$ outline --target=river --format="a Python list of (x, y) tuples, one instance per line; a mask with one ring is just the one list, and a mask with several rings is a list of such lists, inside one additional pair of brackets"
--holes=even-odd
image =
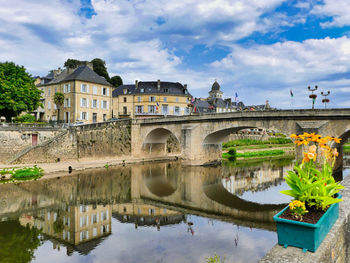
[[(136, 165), (81, 172), (68, 176), (18, 184), (8, 184), (0, 186), (1, 201), (0, 206), (0, 262), (60, 262), (119, 262), (123, 263), (158, 262), (206, 262), (206, 258), (218, 254), (228, 262), (243, 263), (256, 262), (277, 243), (277, 238), (272, 216), (284, 206), (290, 199), (278, 192), (288, 188), (283, 180), (283, 175), (292, 168), (293, 160), (282, 160), (240, 164), (224, 163), (218, 167), (182, 167), (179, 162)], [(349, 169), (344, 169), (344, 176), (350, 174)]]

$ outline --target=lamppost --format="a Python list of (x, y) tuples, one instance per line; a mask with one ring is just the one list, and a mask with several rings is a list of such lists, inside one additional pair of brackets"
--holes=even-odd
[(325, 109), (328, 102), (329, 104), (330, 100), (326, 97), (330, 94), (330, 91), (327, 91), (327, 93), (325, 92), (321, 92), (321, 95), (325, 97), (326, 98), (322, 99), (322, 103), (326, 104), (325, 105)]
[(309, 96), (310, 99), (312, 99), (312, 109), (314, 109), (315, 99), (316, 101), (317, 95), (313, 93), (315, 91), (319, 88), (318, 87), (317, 85), (313, 88), (312, 88), (309, 86), (308, 85), (308, 90), (312, 92), (312, 94), (310, 95)]

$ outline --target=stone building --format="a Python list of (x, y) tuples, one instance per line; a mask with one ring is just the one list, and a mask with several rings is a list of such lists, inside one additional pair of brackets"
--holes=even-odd
[[(61, 68), (51, 71), (47, 76), (40, 78), (40, 83), (36, 85), (42, 92), (42, 103), (44, 107), (37, 110), (38, 117), (43, 121), (55, 121), (59, 120), (68, 123), (80, 121), (87, 123), (91, 123), (105, 121), (111, 117), (112, 91), (112, 85), (92, 70), (92, 64), (89, 62), (74, 69), (68, 68), (62, 70)], [(59, 110), (54, 102), (54, 97), (56, 92), (60, 92), (64, 94), (64, 103)]]
[(157, 116), (180, 115), (188, 115), (190, 112), (190, 108), (188, 107), (192, 97), (187, 88), (187, 84), (183, 85), (177, 82), (150, 81), (145, 82), (136, 80), (134, 85), (124, 85), (120, 86), (113, 91), (113, 117), (120, 118), (133, 118)]
[(195, 99), (193, 103), (193, 112), (204, 113), (211, 113), (232, 112), (237, 111), (240, 107), (244, 107), (244, 106), (243, 102), (234, 102), (230, 99), (232, 98), (224, 99), (223, 98), (223, 93), (219, 84), (216, 80), (215, 81), (212, 85), (211, 89), (209, 92), (209, 97), (204, 99), (202, 98)]

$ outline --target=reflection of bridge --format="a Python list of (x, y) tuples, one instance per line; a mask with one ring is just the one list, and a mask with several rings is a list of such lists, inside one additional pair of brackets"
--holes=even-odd
[[(274, 229), (274, 224), (271, 217), (284, 205), (266, 204), (260, 204), (244, 200), (235, 195), (230, 193), (224, 186), (221, 181), (222, 177), (225, 176), (224, 172), (221, 168), (210, 168), (206, 167), (194, 168), (189, 167), (183, 168), (178, 165), (156, 164), (158, 165), (140, 166), (132, 167), (132, 188), (131, 197), (132, 201), (137, 203), (144, 202), (148, 204), (162, 206), (174, 210), (211, 217), (259, 228)], [(276, 179), (280, 179), (281, 174), (281, 170), (272, 171), (271, 168), (263, 171), (266, 184), (269, 179), (272, 185)], [(238, 190), (243, 188), (243, 182), (246, 182), (245, 189), (249, 188), (248, 183), (252, 181), (243, 178), (239, 178), (236, 183)], [(229, 168), (224, 171), (229, 173)]]
[[(34, 183), (23, 183), (18, 186), (12, 186), (18, 188), (7, 195), (7, 200), (14, 205), (14, 209), (2, 209), (0, 217), (7, 211), (19, 215), (26, 213), (32, 214), (41, 207), (41, 209), (61, 210), (62, 204), (66, 206), (93, 205), (112, 205), (113, 214), (128, 215), (137, 217), (141, 208), (149, 206), (167, 208), (167, 215), (157, 214), (171, 218), (169, 212), (174, 211), (175, 218), (180, 218), (185, 213), (194, 214), (259, 228), (273, 229), (272, 215), (282, 207), (278, 205), (264, 205), (244, 200), (234, 194), (244, 191), (260, 189), (260, 185), (267, 187), (276, 183), (283, 173), (283, 168), (274, 168), (267, 166), (263, 166), (259, 169), (253, 168), (244, 168), (226, 167), (220, 168), (198, 167), (183, 167), (178, 163), (160, 163), (151, 165), (137, 165), (129, 167), (87, 172), (69, 177), (64, 177), (59, 180), (55, 179), (40, 180)], [(231, 178), (230, 185), (234, 187), (229, 189), (221, 181)], [(25, 191), (28, 195), (24, 202), (20, 199), (18, 193), (22, 195)], [(131, 214), (126, 204), (137, 208)], [(16, 205), (16, 202), (27, 203), (26, 208), (20, 205)], [(120, 207), (126, 207), (125, 213)], [(39, 200), (50, 200), (44, 203)], [(156, 216), (152, 213), (146, 216)], [(236, 178), (232, 182), (232, 177)]]
[(239, 112), (222, 114), (195, 116), (173, 117), (154, 119), (133, 120), (132, 125), (131, 137), (132, 151), (133, 156), (144, 156), (145, 152), (156, 151), (164, 152), (167, 140), (171, 134), (177, 138), (181, 146), (181, 157), (190, 164), (201, 164), (219, 160), (221, 157), (221, 144), (228, 135), (236, 132), (242, 129), (256, 127), (278, 131), (288, 135), (292, 133), (314, 132), (324, 135), (330, 135), (347, 139), (350, 135), (350, 109), (327, 109), (323, 110), (291, 110), (256, 112)]

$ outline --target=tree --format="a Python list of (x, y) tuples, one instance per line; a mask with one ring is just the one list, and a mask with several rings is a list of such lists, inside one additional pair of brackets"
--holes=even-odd
[(42, 243), (40, 239), (40, 231), (37, 229), (28, 225), (23, 227), (18, 220), (9, 220), (11, 221), (0, 222), (0, 256), (1, 262), (31, 262), (34, 258), (34, 252)]
[(82, 64), (83, 61), (78, 60), (74, 59), (67, 59), (64, 64), (64, 67), (71, 68), (73, 69), (78, 67), (78, 66)]
[(117, 75), (115, 76), (114, 76), (110, 79), (110, 83), (115, 87), (119, 87), (119, 86), (123, 85), (123, 81), (121, 77)]
[(59, 117), (60, 115), (60, 110), (61, 108), (64, 103), (64, 98), (65, 100), (64, 94), (60, 92), (56, 92), (54, 96), (54, 103), (56, 104), (57, 108), (58, 115), (57, 118), (58, 123), (60, 119)]
[(41, 95), (41, 91), (35, 87), (34, 82), (30, 74), (28, 74), (23, 66), (16, 65), (12, 62), (5, 62), (0, 64), (0, 116), (4, 116), (9, 123), (13, 117), (18, 116), (21, 112), (26, 111), (33, 111), (41, 105), (40, 101)]
[(103, 77), (109, 82), (110, 82), (110, 78), (108, 74), (105, 61), (99, 58), (96, 58), (91, 61), (91, 62), (93, 65), (93, 70), (99, 75)]

